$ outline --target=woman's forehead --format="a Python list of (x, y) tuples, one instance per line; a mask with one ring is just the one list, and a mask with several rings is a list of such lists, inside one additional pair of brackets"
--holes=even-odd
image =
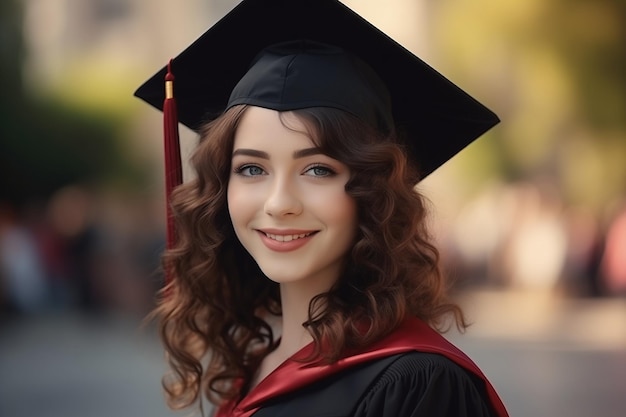
[(235, 131), (233, 150), (243, 147), (262, 148), (272, 151), (279, 150), (278, 147), (295, 148), (315, 148), (318, 146), (313, 139), (307, 124), (302, 117), (291, 111), (285, 112), (279, 112), (275, 110), (253, 106), (249, 106), (245, 111)]

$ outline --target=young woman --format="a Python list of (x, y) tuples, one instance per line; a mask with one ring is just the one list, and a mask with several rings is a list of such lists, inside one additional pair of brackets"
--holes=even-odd
[[(163, 380), (171, 406), (181, 408), (209, 399), (217, 408), (215, 416), (507, 416), (505, 409), (490, 383), (469, 358), (438, 334), (451, 321), (460, 328), (466, 327), (461, 310), (448, 300), (436, 250), (426, 229), (424, 201), (414, 186), (422, 177), (498, 121), (494, 115), (335, 0), (288, 2), (280, 0), (246, 0), (173, 62), (182, 121), (199, 129), (202, 139), (192, 159), (197, 178), (178, 187), (171, 199), (178, 238), (163, 260), (171, 279), (156, 310), (173, 374)], [(237, 68), (225, 86), (214, 83), (204, 93), (199, 80), (211, 80), (220, 63)], [(223, 39), (248, 62), (243, 69), (218, 54)], [(150, 90), (161, 72), (136, 93), (154, 105)], [(379, 44), (366, 47), (382, 51), (374, 58), (357, 44), (370, 38)], [(258, 34), (271, 33), (257, 42), (240, 34), (241, 29)], [(273, 19), (278, 26), (291, 19), (298, 23), (272, 33)], [(446, 132), (440, 144), (420, 136)], [(339, 35), (348, 29), (360, 34), (345, 42)], [(216, 65), (206, 65), (206, 55), (217, 50)], [(394, 84), (403, 73), (420, 81)], [(402, 98), (407, 89), (425, 97)], [(214, 109), (222, 109), (218, 117), (205, 115)], [(398, 61), (387, 75), (383, 68)], [(335, 43), (324, 43), (331, 32)], [(231, 92), (225, 98), (219, 89)]]

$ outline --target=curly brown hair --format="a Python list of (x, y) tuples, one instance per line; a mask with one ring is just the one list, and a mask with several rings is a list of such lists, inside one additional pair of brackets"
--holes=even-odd
[[(174, 279), (161, 292), (159, 304), (152, 315), (160, 319), (160, 329), (172, 371), (163, 381), (171, 408), (182, 408), (197, 402), (201, 392), (214, 404), (242, 396), (248, 389), (255, 372), (263, 358), (277, 346), (268, 317), (281, 314), (278, 285), (266, 277), (236, 238), (227, 208), (227, 191), (235, 131), (247, 106), (235, 106), (207, 125), (201, 132), (201, 142), (191, 160), (198, 177), (177, 188), (172, 200), (178, 233), (177, 246), (164, 254), (163, 264)], [(459, 329), (467, 326), (460, 308), (448, 300), (446, 285), (439, 268), (439, 254), (426, 228), (426, 203), (415, 187), (419, 180), (417, 168), (408, 161), (404, 147), (394, 134), (382, 134), (345, 111), (328, 108), (311, 108), (293, 111), (304, 123), (310, 136), (323, 153), (346, 164), (350, 170), (350, 178), (344, 189), (357, 203), (359, 230), (342, 276), (328, 292), (314, 297), (309, 306), (309, 319), (303, 324), (310, 332), (317, 348), (310, 359), (332, 364), (348, 350), (358, 349), (377, 341), (397, 327), (408, 315), (420, 318), (439, 330), (444, 330), (445, 317), (452, 317)]]

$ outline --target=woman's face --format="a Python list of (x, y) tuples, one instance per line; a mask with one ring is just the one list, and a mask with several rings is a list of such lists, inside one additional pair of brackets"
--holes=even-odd
[(232, 167), (228, 187), (228, 210), (238, 239), (252, 256), (266, 276), (278, 283), (306, 282), (325, 292), (337, 279), (342, 270), (344, 258), (353, 244), (357, 227), (356, 203), (344, 190), (351, 173), (346, 165), (321, 153), (307, 134), (304, 124), (291, 112), (281, 115), (288, 128), (284, 126), (277, 111), (251, 106), (246, 110), (235, 134), (232, 158)]

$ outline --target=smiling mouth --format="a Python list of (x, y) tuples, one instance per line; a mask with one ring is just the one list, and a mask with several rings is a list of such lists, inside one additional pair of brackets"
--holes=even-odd
[(262, 232), (264, 235), (270, 239), (280, 242), (289, 242), (295, 240), (304, 238), (310, 236), (316, 232), (311, 232), (299, 234), (294, 234), (284, 235), (274, 234), (263, 232)]

